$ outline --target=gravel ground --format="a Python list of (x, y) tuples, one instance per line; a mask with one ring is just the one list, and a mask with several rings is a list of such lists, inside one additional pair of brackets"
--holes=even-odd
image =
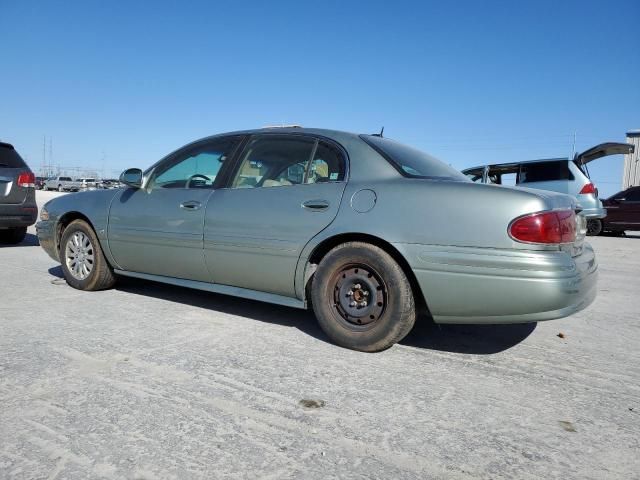
[[(506, 326), (433, 326), (423, 321), (403, 343), (379, 354), (356, 353), (330, 344), (308, 312), (141, 281), (123, 280), (114, 290), (92, 293), (74, 290), (61, 281), (61, 268), (39, 248), (33, 231), (21, 246), (0, 248), (0, 478), (22, 479), (291, 478), (315, 479), (336, 478), (489, 478), (640, 479), (640, 297), (640, 236), (624, 238), (593, 237), (600, 264), (599, 296), (590, 308), (569, 318), (537, 324)], [(41, 201), (55, 193), (37, 192)]]

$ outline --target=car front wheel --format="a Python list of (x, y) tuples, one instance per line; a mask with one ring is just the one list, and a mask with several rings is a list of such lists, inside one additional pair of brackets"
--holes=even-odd
[(60, 257), (65, 278), (68, 284), (76, 289), (93, 291), (111, 288), (115, 283), (116, 278), (102, 251), (98, 240), (92, 228), (84, 220), (75, 220), (68, 225), (63, 233), (60, 246)]
[(312, 287), (312, 301), (314, 312), (323, 331), (337, 344), (350, 349), (369, 352), (385, 350), (401, 340), (411, 331), (416, 319), (416, 312), (413, 293), (409, 282), (403, 270), (387, 252), (376, 246), (362, 242), (350, 242), (335, 247), (322, 259), (314, 276)]

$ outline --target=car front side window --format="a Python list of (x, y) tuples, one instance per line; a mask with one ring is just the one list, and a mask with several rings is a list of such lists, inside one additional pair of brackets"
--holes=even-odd
[(625, 201), (630, 202), (640, 202), (640, 189), (634, 189), (636, 190), (632, 190), (628, 191), (626, 195), (624, 195)]
[(151, 189), (184, 188), (200, 188), (209, 189), (213, 188), (215, 180), (224, 163), (232, 154), (239, 142), (238, 137), (231, 137), (207, 143), (177, 154), (172, 157), (155, 169), (150, 183)]

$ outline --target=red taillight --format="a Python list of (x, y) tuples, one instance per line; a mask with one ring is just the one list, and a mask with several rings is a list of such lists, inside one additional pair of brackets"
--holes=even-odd
[(579, 193), (582, 194), (593, 194), (597, 193), (597, 190), (594, 184), (592, 183), (588, 183), (583, 187)]
[(35, 186), (35, 176), (33, 173), (29, 172), (24, 172), (19, 174), (17, 182), (18, 186), (27, 188), (29, 187), (34, 188)]
[(515, 241), (530, 243), (553, 244), (570, 243), (574, 242), (576, 238), (576, 222), (575, 213), (571, 210), (561, 210), (531, 214), (517, 218), (511, 224), (509, 228), (509, 234)]

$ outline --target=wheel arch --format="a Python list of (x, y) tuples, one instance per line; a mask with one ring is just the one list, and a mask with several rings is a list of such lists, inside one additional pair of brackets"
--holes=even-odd
[(58, 220), (56, 224), (55, 237), (55, 246), (56, 252), (59, 252), (61, 239), (64, 231), (70, 223), (76, 220), (82, 220), (86, 222), (94, 232), (97, 237), (97, 233), (95, 227), (88, 217), (82, 213), (78, 211), (71, 211), (63, 214)]
[(370, 234), (353, 232), (355, 233), (342, 233), (327, 238), (321, 241), (312, 251), (307, 260), (305, 271), (311, 272), (305, 280), (304, 296), (307, 301), (311, 299), (310, 290), (316, 267), (326, 255), (330, 251), (337, 246), (349, 242), (357, 241), (371, 244), (380, 248), (390, 255), (398, 264), (401, 268), (409, 281), (412, 290), (417, 311), (423, 313), (430, 314), (425, 297), (414, 273), (405, 257), (389, 242), (379, 237)]

